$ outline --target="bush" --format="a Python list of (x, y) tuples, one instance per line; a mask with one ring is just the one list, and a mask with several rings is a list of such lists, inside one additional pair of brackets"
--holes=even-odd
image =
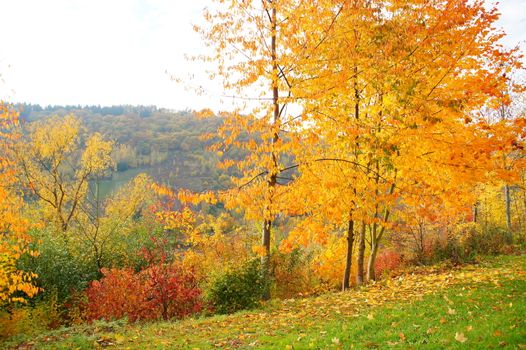
[(276, 252), (271, 256), (273, 282), (272, 296), (285, 299), (315, 293), (320, 285), (320, 281), (315, 274), (312, 268), (312, 255), (300, 249), (293, 249), (290, 253)]
[(482, 254), (487, 254), (494, 255), (503, 253), (507, 247), (513, 244), (513, 234), (504, 228), (495, 227), (486, 227), (482, 230), (474, 230), (471, 235), (467, 236), (464, 244), (470, 251)]
[(31, 248), (39, 252), (39, 256), (31, 256), (27, 254), (21, 257), (18, 264), (22, 269), (35, 273), (39, 276), (35, 279), (36, 286), (43, 288), (44, 293), (40, 295), (40, 298), (47, 298), (52, 294), (57, 296), (59, 303), (67, 299), (70, 294), (74, 291), (81, 291), (85, 289), (89, 281), (98, 278), (99, 274), (95, 265), (91, 263), (88, 256), (74, 253), (72, 250), (72, 244), (62, 235), (47, 230), (35, 231), (32, 232), (32, 241)]
[(147, 294), (143, 282), (133, 270), (129, 269), (103, 269), (102, 273), (104, 277), (99, 281), (92, 281), (86, 292), (88, 300), (87, 315), (89, 320), (100, 319), (110, 320), (123, 318), (127, 316), (130, 321), (133, 322), (139, 319), (152, 318), (156, 318), (152, 313), (152, 309), (148, 304)]
[(130, 269), (102, 269), (103, 277), (100, 281), (93, 281), (86, 292), (88, 300), (87, 312), (89, 320), (102, 319), (111, 320), (126, 317), (132, 322), (144, 320), (180, 318), (200, 311), (202, 306), (200, 297), (201, 292), (192, 273), (183, 271), (177, 265), (159, 263), (137, 273)]
[(394, 270), (400, 266), (402, 262), (402, 256), (397, 252), (393, 250), (389, 249), (385, 249), (379, 253), (376, 259), (375, 264), (375, 277), (377, 278), (390, 271)]
[(211, 284), (207, 294), (208, 301), (216, 312), (222, 314), (232, 313), (241, 310), (254, 308), (258, 306), (269, 287), (269, 282), (265, 280), (261, 274), (259, 260), (255, 259), (248, 262), (239, 268), (228, 271), (214, 280)]
[(57, 297), (56, 293), (49, 293), (45, 299), (41, 299), (36, 301), (32, 300), (30, 305), (16, 304), (0, 309), (0, 339), (22, 334), (30, 336), (35, 336), (51, 328), (57, 328), (61, 323), (61, 317), (60, 306), (57, 301)]
[(445, 242), (437, 242), (431, 254), (432, 261), (449, 260), (455, 263), (469, 262), (473, 262), (477, 255), (494, 255), (502, 253), (513, 243), (513, 237), (511, 233), (504, 229), (496, 227), (482, 227), (475, 223), (465, 223), (456, 226), (452, 233), (448, 236)]
[(199, 312), (202, 308), (201, 297), (201, 291), (194, 276), (193, 272), (185, 272), (177, 266), (173, 264), (157, 264), (143, 271), (142, 275), (147, 278), (148, 296), (151, 302), (160, 312), (163, 319), (180, 318)]

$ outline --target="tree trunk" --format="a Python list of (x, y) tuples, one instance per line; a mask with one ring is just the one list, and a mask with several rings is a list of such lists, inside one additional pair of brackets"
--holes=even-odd
[(354, 222), (351, 218), (348, 223), (347, 240), (347, 246), (346, 261), (342, 289), (344, 291), (350, 288), (351, 267), (352, 265), (352, 257), (354, 238)]
[(504, 189), (505, 193), (506, 214), (506, 220), (507, 228), (511, 233), (512, 228), (511, 215), (511, 200), (510, 189), (509, 185), (506, 184)]
[[(279, 122), (280, 116), (279, 93), (278, 81), (280, 77), (279, 74), (279, 69), (277, 61), (277, 37), (276, 33), (277, 29), (277, 11), (273, 2), (271, 2), (272, 9), (271, 13), (270, 24), (272, 29), (271, 36), (271, 49), (272, 71), (273, 78), (272, 85), (272, 93), (273, 97), (272, 101), (273, 105), (273, 116), (272, 121), (274, 126)], [(265, 254), (261, 259), (261, 272), (265, 281), (268, 282), (270, 277), (270, 248), (271, 236), (272, 218), (265, 218), (263, 223), (262, 244), (265, 250)], [(270, 176), (268, 182), (268, 190), (272, 190), (277, 185), (278, 157), (274, 151), (271, 153), (274, 169), (269, 169)], [(270, 300), (270, 291), (267, 287), (263, 295), (264, 300)], [(276, 144), (279, 140), (279, 136), (277, 132), (274, 132), (272, 140), (272, 144)], [(268, 211), (271, 211), (270, 204), (269, 202)], [(268, 199), (272, 202), (272, 198)], [(272, 213), (267, 214), (272, 216)]]
[(367, 280), (369, 281), (376, 280), (375, 269), (375, 263), (378, 249), (377, 232), (377, 227), (376, 223), (374, 224), (373, 225), (373, 229), (371, 235), (371, 250), (370, 255), (368, 260), (367, 271)]
[(473, 217), (473, 222), (476, 223), (477, 223), (478, 219), (478, 203), (475, 203), (473, 206), (473, 215), (472, 213)]
[[(272, 224), (271, 220), (265, 220), (264, 222), (262, 236), (262, 245), (265, 249), (265, 254), (261, 258), (261, 271), (264, 281), (268, 282), (270, 275), (270, 248), (271, 228)], [(263, 300), (270, 300), (270, 291), (267, 286), (263, 294)]]
[(366, 226), (365, 222), (362, 222), (362, 226), (360, 231), (359, 240), (358, 254), (357, 261), (357, 272), (356, 281), (357, 285), (362, 285), (364, 281), (364, 268), (365, 246), (365, 236)]

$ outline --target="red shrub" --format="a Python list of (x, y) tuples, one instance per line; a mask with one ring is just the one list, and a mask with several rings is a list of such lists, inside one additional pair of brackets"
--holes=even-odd
[(192, 274), (179, 269), (176, 265), (159, 263), (137, 273), (130, 269), (102, 269), (104, 277), (99, 281), (92, 282), (87, 291), (88, 303), (88, 316), (89, 320), (98, 319), (117, 319), (127, 316), (131, 322), (148, 319), (157, 319), (161, 317), (167, 319), (175, 317), (179, 318), (201, 310), (201, 293)]
[(380, 276), (386, 271), (391, 271), (399, 267), (402, 261), (400, 254), (392, 250), (387, 249), (382, 251), (381, 251), (377, 257), (375, 264), (375, 271), (376, 277)]
[(102, 269), (103, 278), (99, 281), (93, 281), (87, 290), (88, 304), (88, 319), (118, 319), (127, 316), (131, 322), (141, 319), (151, 319), (156, 318), (155, 311), (148, 299), (148, 293), (145, 281), (141, 281), (141, 276), (137, 274), (131, 269)]
[(147, 282), (148, 294), (150, 301), (159, 311), (164, 320), (175, 317), (180, 318), (201, 311), (202, 305), (200, 301), (201, 291), (197, 285), (196, 280), (193, 273), (184, 273), (182, 269), (175, 265), (171, 264), (157, 264), (143, 271), (141, 274)]

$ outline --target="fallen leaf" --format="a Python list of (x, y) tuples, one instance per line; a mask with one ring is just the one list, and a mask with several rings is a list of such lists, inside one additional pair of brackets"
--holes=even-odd
[(457, 340), (459, 342), (463, 343), (467, 341), (467, 339), (463, 333), (458, 333), (458, 331), (455, 335), (455, 340)]
[(119, 334), (115, 334), (115, 340), (117, 344), (121, 344), (124, 343), (125, 339), (125, 337), (123, 335)]
[(367, 318), (370, 320), (373, 320), (374, 319), (374, 315), (372, 314), (368, 314)]
[(401, 341), (405, 341), (406, 339), (406, 337), (404, 333), (400, 333), (399, 336), (399, 337)]
[(451, 308), (448, 308), (448, 314), (452, 315), (456, 314), (456, 310)]
[(340, 342), (339, 338), (333, 337), (335, 338), (331, 338), (333, 339), (331, 340), (333, 344), (340, 344)]
[(447, 322), (445, 318), (441, 318), (439, 322), (442, 324), (445, 324)]

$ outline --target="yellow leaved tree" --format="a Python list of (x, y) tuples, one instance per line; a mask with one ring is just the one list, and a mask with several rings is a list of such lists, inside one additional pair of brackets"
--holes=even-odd
[(114, 165), (111, 156), (113, 142), (104, 140), (100, 134), (96, 133), (92, 135), (86, 140), (83, 149), (81, 143), (81, 123), (74, 115), (69, 115), (62, 118), (56, 117), (46, 120), (30, 124), (28, 136), (20, 139), (16, 146), (16, 157), (19, 180), (40, 203), (45, 214), (45, 218), (54, 223), (57, 229), (66, 233), (81, 210), (89, 190), (89, 181), (102, 176)]
[(36, 254), (28, 249), (29, 238), (26, 232), (28, 228), (28, 223), (21, 215), (23, 201), (15, 186), (16, 180), (13, 171), (13, 165), (8, 156), (12, 154), (12, 143), (18, 137), (17, 122), (17, 114), (8, 104), (0, 103), (0, 305), (25, 301), (24, 296), (31, 297), (37, 294), (39, 289), (30, 282), (37, 276), (17, 269), (16, 264), (21, 255), (25, 253)]

